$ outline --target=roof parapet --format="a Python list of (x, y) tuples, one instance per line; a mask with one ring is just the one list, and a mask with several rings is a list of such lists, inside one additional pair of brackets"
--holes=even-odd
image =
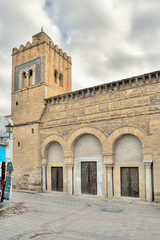
[(58, 104), (65, 101), (78, 98), (83, 98), (95, 95), (95, 94), (99, 94), (103, 92), (108, 92), (117, 91), (134, 87), (142, 86), (148, 84), (152, 82), (160, 82), (160, 71), (158, 71), (154, 72), (148, 73), (134, 77), (129, 78), (116, 81), (104, 84), (91, 87), (79, 90), (76, 91), (63, 94), (48, 98), (44, 99), (45, 105), (52, 104)]
[(66, 55), (68, 54), (65, 51), (63, 54), (63, 50), (58, 48), (58, 45), (54, 45), (54, 43), (51, 39), (46, 33), (42, 31), (43, 32), (40, 32), (32, 36), (32, 43), (28, 41), (25, 45), (25, 47), (22, 43), (19, 48), (16, 48), (16, 47), (12, 49), (12, 55), (14, 55), (24, 51), (30, 49), (35, 46), (37, 46), (41, 44), (45, 43), (51, 48), (55, 51), (61, 56), (65, 59), (70, 63), (72, 63), (71, 57)]
[(25, 47), (28, 48), (30, 48), (32, 45), (29, 41), (27, 42)]
[(58, 52), (59, 52), (59, 50), (58, 45), (55, 45), (54, 48), (55, 51)]
[(21, 44), (19, 48), (19, 51), (23, 51), (25, 48), (25, 46)]

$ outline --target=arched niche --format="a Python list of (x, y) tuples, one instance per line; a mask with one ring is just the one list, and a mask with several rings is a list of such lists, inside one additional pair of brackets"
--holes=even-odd
[(85, 134), (79, 136), (74, 145), (73, 150), (75, 158), (75, 193), (79, 194), (83, 193), (84, 194), (103, 195), (103, 167), (102, 150), (102, 146), (98, 138), (95, 136), (91, 134)]
[(102, 146), (100, 142), (96, 136), (89, 134), (85, 134), (87, 135), (83, 135), (80, 137), (78, 139), (75, 143), (74, 148), (74, 154), (76, 157), (89, 156), (93, 156), (102, 155)]
[(64, 156), (62, 146), (57, 142), (53, 142), (53, 144), (52, 142), (48, 148), (47, 155), (48, 162), (53, 163), (64, 162)]
[(122, 136), (116, 141), (114, 148), (114, 158), (115, 162), (130, 162), (141, 161), (143, 160), (142, 145), (141, 141), (135, 136), (131, 134), (127, 134)]

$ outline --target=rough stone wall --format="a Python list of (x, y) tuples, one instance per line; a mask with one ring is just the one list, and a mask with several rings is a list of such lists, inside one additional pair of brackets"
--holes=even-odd
[(20, 126), (15, 126), (13, 134), (14, 138), (14, 142), (13, 146), (14, 152), (14, 163), (13, 182), (13, 188), (22, 189), (28, 189), (40, 191), (41, 189), (41, 165), (39, 155), (40, 151), (39, 140), (39, 124), (32, 124), (28, 125)]
[(71, 96), (65, 96), (65, 100), (62, 96), (55, 98), (49, 99), (42, 119), (41, 128), (47, 130), (49, 127), (51, 131), (56, 133), (62, 135), (67, 138), (71, 132), (83, 126), (89, 125), (97, 128), (101, 130), (107, 136), (111, 134), (115, 130), (120, 127), (127, 126), (133, 126), (138, 128), (147, 133), (145, 134), (150, 134), (150, 116), (156, 113), (159, 113), (159, 109), (157, 105), (157, 100), (153, 98), (158, 98), (158, 91), (160, 91), (160, 83), (154, 83), (145, 85), (132, 88), (130, 87), (117, 90), (109, 91), (104, 90), (104, 91), (97, 90), (94, 94), (92, 91), (88, 92)]
[[(44, 103), (43, 98), (44, 94), (44, 90), (43, 86), (39, 85), (40, 86), (35, 85), (37, 86), (30, 88), (32, 89), (24, 89), (23, 91), (19, 90), (14, 93), (13, 92), (12, 101), (12, 118), (14, 122), (15, 126), (17, 124), (29, 122), (33, 121), (37, 121), (39, 120), (41, 115), (44, 108)], [(18, 105), (15, 104), (18, 102)]]
[[(160, 123), (159, 118), (160, 120), (160, 115), (158, 114), (152, 114), (154, 115), (150, 115), (150, 131), (151, 129), (152, 140), (150, 144), (152, 145), (153, 155), (153, 181), (154, 199), (155, 201), (160, 202), (160, 149), (159, 145), (160, 141)], [(155, 103), (155, 107), (153, 107), (159, 109), (159, 99), (158, 101), (160, 95), (156, 94), (156, 98), (154, 99), (157, 99)]]
[[(54, 50), (50, 47), (48, 47), (47, 52), (47, 78), (46, 80), (48, 88), (48, 94), (45, 96), (48, 97), (53, 96), (69, 92), (71, 91), (71, 86), (72, 82), (71, 77), (71, 73), (72, 67), (71, 62), (71, 58), (67, 58), (67, 57), (66, 53), (63, 53), (62, 49), (58, 49), (57, 45)], [(54, 71), (56, 70), (58, 71), (57, 83), (55, 83)], [(59, 75), (62, 74), (63, 76), (63, 86), (60, 85)]]

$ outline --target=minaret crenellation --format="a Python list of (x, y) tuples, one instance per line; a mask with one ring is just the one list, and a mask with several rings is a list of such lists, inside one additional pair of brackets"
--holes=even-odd
[(43, 32), (41, 32), (37, 34), (32, 37), (33, 38), (32, 43), (28, 41), (25, 45), (25, 47), (22, 43), (17, 49), (16, 47), (12, 49), (12, 55), (17, 54), (18, 54), (23, 51), (28, 50), (32, 48), (41, 44), (45, 43), (50, 46), (49, 47), (53, 49), (69, 62), (72, 63), (72, 61), (70, 56), (69, 55), (68, 57), (66, 52), (63, 53), (63, 50), (58, 48), (58, 45), (54, 45), (54, 43), (49, 36), (45, 33)]

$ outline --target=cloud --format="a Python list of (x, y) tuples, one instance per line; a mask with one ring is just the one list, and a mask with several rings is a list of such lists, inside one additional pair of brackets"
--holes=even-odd
[(96, 1), (86, 0), (75, 1), (73, 0), (68, 0), (66, 5), (66, 0), (55, 0), (53, 1), (49, 1), (49, 7), (47, 10), (50, 18), (52, 18), (63, 34), (63, 45), (65, 49), (68, 49), (73, 59), (73, 88), (86, 87), (135, 75), (145, 72), (153, 71), (158, 68), (160, 62), (157, 57), (160, 51), (158, 47), (158, 44), (160, 36), (158, 31), (160, 19), (158, 9), (159, 11), (160, 3), (157, 1), (152, 2), (148, 1), (111, 0), (107, 1), (103, 0)]
[(10, 0), (0, 1), (0, 115), (6, 115), (10, 114), (10, 110), (11, 106), (10, 104), (11, 88), (11, 52), (13, 47), (18, 47), (22, 44), (25, 45), (27, 41), (32, 41), (32, 35), (40, 31), (42, 25), (47, 33), (55, 38), (57, 42), (61, 42), (61, 34), (59, 30), (56, 25), (55, 26), (48, 16), (46, 11), (44, 10), (45, 6), (45, 0), (16, 0), (14, 1)]
[(96, 1), (86, 0), (75, 1), (71, 0), (67, 1), (67, 6), (65, 0), (58, 1), (58, 0), (49, 1), (49, 6), (48, 13), (51, 19), (52, 18), (59, 28), (61, 32), (65, 32), (64, 42), (63, 44), (65, 49), (68, 49), (73, 59), (73, 88), (78, 89), (80, 85), (86, 87), (106, 82), (108, 81), (108, 72), (110, 66), (106, 64), (112, 57), (113, 51), (116, 55), (116, 50), (120, 48), (131, 48), (126, 41), (127, 36), (130, 31), (130, 25), (132, 12), (131, 3), (127, 3), (126, 1), (107, 1), (101, 0), (97, 2)]

